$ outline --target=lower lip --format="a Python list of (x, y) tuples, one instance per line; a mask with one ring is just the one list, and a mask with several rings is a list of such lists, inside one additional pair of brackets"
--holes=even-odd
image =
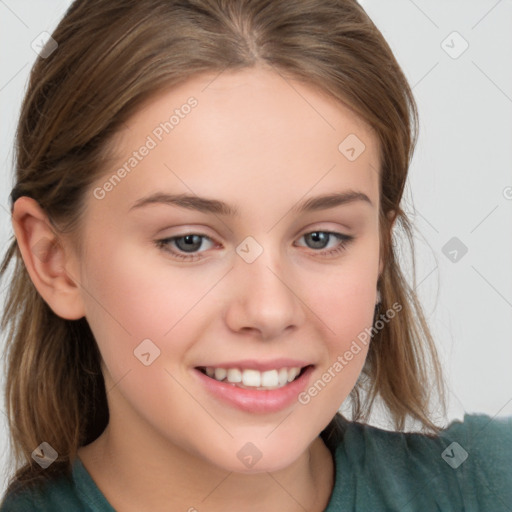
[(196, 368), (193, 370), (200, 380), (210, 393), (224, 402), (236, 407), (241, 410), (252, 413), (269, 413), (281, 411), (298, 401), (298, 396), (307, 387), (311, 374), (314, 370), (314, 366), (309, 366), (297, 379), (281, 388), (270, 390), (251, 390), (240, 388), (225, 382), (221, 382), (209, 377)]

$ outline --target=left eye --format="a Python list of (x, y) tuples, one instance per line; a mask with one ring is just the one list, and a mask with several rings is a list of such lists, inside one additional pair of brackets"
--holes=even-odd
[[(202, 245), (203, 240), (208, 240), (213, 243), (212, 239), (206, 235), (189, 233), (189, 234), (157, 240), (154, 242), (159, 248), (169, 253), (174, 257), (184, 260), (196, 260), (202, 257), (197, 251)], [(346, 249), (347, 244), (355, 238), (349, 235), (345, 235), (341, 233), (325, 231), (314, 231), (303, 235), (300, 237), (312, 242), (316, 255), (324, 256), (339, 253)], [(337, 246), (320, 252), (318, 249), (325, 249), (326, 244), (333, 236), (338, 242)], [(179, 250), (177, 251), (171, 248), (173, 244)]]

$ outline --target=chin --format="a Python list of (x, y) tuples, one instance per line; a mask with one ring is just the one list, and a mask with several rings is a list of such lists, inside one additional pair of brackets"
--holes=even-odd
[(275, 472), (286, 468), (291, 465), (301, 457), (308, 448), (307, 443), (301, 451), (296, 440), (289, 438), (290, 441), (289, 446), (276, 436), (275, 441), (270, 443), (268, 439), (260, 443), (257, 441), (232, 442), (231, 446), (237, 445), (232, 450), (228, 449), (214, 454), (210, 462), (221, 469), (241, 474), (256, 474), (266, 472)]

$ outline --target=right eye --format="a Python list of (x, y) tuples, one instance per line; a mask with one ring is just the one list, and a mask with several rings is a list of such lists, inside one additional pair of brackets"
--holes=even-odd
[[(155, 243), (159, 248), (171, 254), (172, 256), (182, 260), (188, 260), (190, 261), (199, 259), (202, 257), (197, 253), (191, 253), (202, 246), (203, 239), (212, 240), (204, 234), (189, 233), (184, 235), (169, 237), (164, 239), (156, 240)], [(181, 252), (171, 249), (173, 243)], [(188, 254), (183, 254), (184, 251), (186, 253), (191, 252)], [(194, 258), (194, 256), (198, 256), (198, 258)]]

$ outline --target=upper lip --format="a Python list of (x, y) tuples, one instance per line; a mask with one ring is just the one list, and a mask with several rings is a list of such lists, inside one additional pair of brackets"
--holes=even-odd
[(252, 369), (260, 371), (264, 371), (283, 368), (284, 367), (297, 367), (302, 368), (311, 365), (312, 363), (302, 360), (287, 358), (280, 358), (266, 361), (251, 359), (247, 359), (235, 361), (206, 364), (197, 366), (197, 368), (206, 368), (206, 367), (230, 369), (231, 368)]

